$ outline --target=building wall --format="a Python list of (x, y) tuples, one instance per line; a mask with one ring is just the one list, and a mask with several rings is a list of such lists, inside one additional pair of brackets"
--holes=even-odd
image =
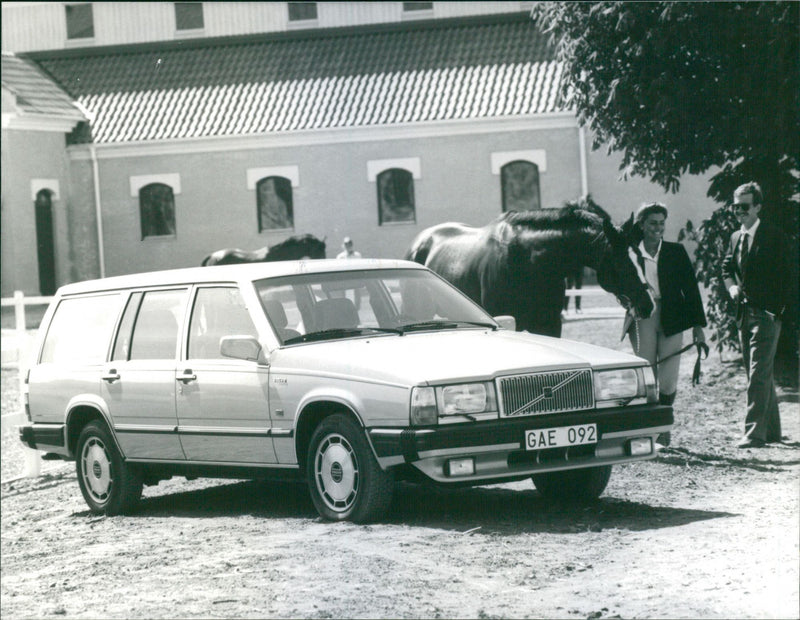
[[(277, 243), (292, 234), (310, 233), (327, 239), (329, 257), (337, 255), (343, 236), (352, 236), (363, 256), (401, 258), (415, 236), (425, 228), (448, 220), (481, 226), (501, 213), (501, 178), (490, 170), (492, 152), (543, 150), (546, 154), (546, 169), (540, 175), (542, 205), (556, 206), (581, 194), (578, 132), (576, 127), (527, 130), (378, 140), (254, 149), (120, 156), (109, 150), (98, 150), (106, 275), (198, 265), (209, 252), (226, 247), (253, 249)], [(421, 177), (415, 180), (416, 222), (378, 225), (377, 187), (367, 176), (368, 161), (419, 157)], [(297, 166), (300, 182), (293, 192), (295, 230), (258, 233), (255, 191), (247, 188), (247, 169), (276, 166)], [(181, 192), (176, 195), (176, 237), (141, 239), (138, 196), (131, 196), (130, 176), (178, 174)], [(91, 184), (76, 181), (90, 165), (80, 147), (71, 147), (75, 165), (73, 210), (84, 209), (71, 215), (72, 227), (87, 226), (83, 237), (91, 238)], [(90, 270), (90, 261), (75, 272), (83, 274)]]
[(326, 28), (402, 21), (419, 18), (444, 18), (471, 15), (516, 12), (527, 9), (529, 2), (434, 2), (432, 11), (404, 14), (401, 2), (319, 2), (317, 21), (289, 24), (286, 2), (204, 2), (204, 30), (176, 32), (173, 2), (95, 2), (92, 9), (95, 35), (93, 39), (67, 40), (65, 10), (63, 2), (2, 2), (2, 38), (4, 51), (23, 52), (75, 47), (100, 46), (196, 38), (286, 31), (290, 29), (316, 27)]
[(33, 179), (51, 180), (57, 183), (36, 183), (36, 187), (59, 192), (52, 202), (55, 249), (56, 283), (61, 284), (72, 280), (69, 259), (69, 227), (67, 213), (67, 204), (69, 197), (69, 185), (68, 162), (65, 150), (65, 137), (64, 133), (27, 130), (2, 129), (2, 221), (0, 225), (2, 240), (2, 296), (7, 297), (18, 289), (29, 295), (40, 295), (39, 283), (35, 211), (35, 190), (31, 188)]
[[(582, 194), (579, 134), (577, 127), (547, 128), (405, 138), (351, 140), (346, 142), (251, 148), (246, 138), (237, 139), (242, 149), (180, 151), (157, 154), (129, 146), (121, 153), (98, 148), (105, 276), (198, 265), (207, 253), (225, 247), (252, 249), (280, 242), (291, 234), (311, 233), (327, 240), (329, 257), (337, 255), (343, 236), (352, 236), (364, 257), (401, 257), (421, 229), (449, 220), (481, 226), (501, 213), (501, 178), (491, 172), (491, 155), (498, 152), (544, 150), (547, 168), (540, 175), (542, 206), (555, 207)], [(4, 129), (2, 149), (4, 177), (2, 187), (2, 294), (5, 298), (18, 289), (30, 295), (39, 295), (32, 178), (57, 179), (60, 197), (53, 201), (58, 284), (101, 277), (92, 161), (87, 146), (69, 147), (70, 161), (65, 160), (63, 134)], [(641, 177), (621, 181), (619, 169), (620, 156), (590, 150), (586, 142), (588, 192), (621, 224), (645, 200), (663, 200), (670, 210), (666, 238), (673, 241), (688, 218), (697, 226), (717, 205), (705, 196), (709, 177), (684, 177), (678, 194), (669, 194)], [(421, 177), (415, 180), (416, 223), (378, 225), (376, 184), (367, 177), (367, 161), (419, 157)], [(258, 233), (255, 191), (247, 189), (247, 169), (297, 165), (299, 184), (294, 190), (295, 230)], [(131, 195), (130, 176), (178, 173), (182, 190), (176, 197), (176, 238), (141, 239), (138, 197)]]

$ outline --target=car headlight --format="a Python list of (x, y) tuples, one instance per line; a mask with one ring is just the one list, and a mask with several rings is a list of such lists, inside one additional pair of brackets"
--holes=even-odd
[(414, 387), (411, 392), (410, 420), (412, 425), (426, 425), (437, 424), (440, 416), (451, 416), (455, 418), (448, 421), (468, 421), (468, 419), (458, 420), (458, 416), (470, 416), (480, 414), (492, 414), (497, 415), (497, 398), (493, 383), (489, 382), (473, 383), (434, 387)]
[(631, 368), (624, 369), (614, 369), (594, 372), (594, 381), (595, 399), (598, 401), (632, 399), (638, 396), (645, 396), (643, 384), (640, 391), (640, 383), (637, 369)]
[(437, 399), (440, 405), (441, 414), (446, 416), (472, 414), (494, 411), (497, 409), (494, 388), (492, 383), (473, 383), (438, 387), (437, 391)]

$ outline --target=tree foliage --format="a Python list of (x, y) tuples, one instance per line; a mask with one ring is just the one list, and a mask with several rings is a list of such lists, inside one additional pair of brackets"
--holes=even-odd
[(679, 233), (678, 241), (690, 240), (696, 243), (695, 268), (700, 280), (709, 292), (706, 308), (707, 320), (716, 328), (710, 338), (720, 352), (725, 348), (737, 350), (740, 348), (738, 340), (738, 329), (734, 320), (735, 308), (734, 303), (725, 289), (723, 280), (719, 275), (719, 268), (727, 252), (731, 235), (739, 224), (729, 209), (717, 209), (699, 228), (695, 228), (690, 219)]
[(800, 146), (800, 2), (781, 2), (546, 2), (535, 4), (531, 14), (551, 36), (563, 71), (562, 98), (577, 111), (579, 122), (594, 132), (594, 149), (603, 145), (622, 154), (622, 174), (643, 176), (672, 192), (678, 191), (680, 176), (717, 169), (707, 193), (722, 205), (710, 218), (688, 232), (698, 241), (697, 257), (705, 284), (710, 287), (709, 315), (718, 330), (719, 344), (735, 347), (735, 332), (728, 317), (729, 301), (719, 279), (723, 246), (736, 224), (724, 210), (738, 184), (752, 180), (760, 182), (766, 200), (761, 214), (797, 238), (800, 193), (798, 189)]

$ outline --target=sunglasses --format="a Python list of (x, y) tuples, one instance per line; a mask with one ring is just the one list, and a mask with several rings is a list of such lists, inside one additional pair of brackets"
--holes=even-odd
[(745, 213), (749, 211), (752, 205), (748, 203), (734, 203), (732, 206), (732, 210), (735, 212), (743, 212)]

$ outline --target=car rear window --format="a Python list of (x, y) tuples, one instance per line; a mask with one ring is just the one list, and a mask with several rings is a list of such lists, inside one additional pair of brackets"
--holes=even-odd
[(109, 344), (122, 301), (122, 295), (112, 294), (62, 300), (59, 304), (47, 332), (41, 356), (41, 363), (66, 364), (102, 364), (105, 360)]

